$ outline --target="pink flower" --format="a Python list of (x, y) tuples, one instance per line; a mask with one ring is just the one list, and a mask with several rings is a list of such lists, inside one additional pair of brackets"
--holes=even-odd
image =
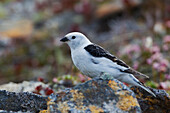
[(162, 59), (160, 62), (161, 65), (168, 66), (169, 65), (169, 61), (165, 59)]
[(167, 70), (167, 68), (169, 64), (168, 60), (164, 59), (163, 58), (160, 62), (159, 67), (159, 71), (164, 72), (168, 71)]
[(170, 80), (170, 74), (166, 74), (165, 77), (167, 80)]
[(125, 47), (122, 53), (125, 54), (129, 54), (129, 55), (133, 52), (138, 52), (138, 54), (141, 50), (139, 46), (140, 45), (136, 45), (134, 43), (133, 45), (129, 45)]
[(147, 61), (148, 64), (152, 64), (153, 60), (150, 58), (148, 58)]
[(86, 80), (85, 76), (81, 74), (78, 75), (81, 82), (85, 82)]
[(161, 58), (163, 59), (156, 60), (158, 61), (153, 63), (153, 68), (158, 70), (160, 72), (166, 72), (167, 70), (168, 64), (169, 66), (169, 61), (165, 59)]
[(139, 45), (132, 45), (129, 51), (130, 52), (140, 52), (140, 48)]
[[(127, 55), (128, 57), (133, 59), (134, 58), (135, 58), (139, 56), (141, 54), (141, 50), (139, 45), (135, 44), (130, 44), (126, 46), (122, 49), (124, 50), (119, 51), (120, 53), (118, 54), (123, 55)], [(133, 57), (133, 58), (132, 58), (132, 57)]]
[(164, 81), (166, 82), (161, 82), (160, 84), (161, 88), (166, 89), (170, 89), (170, 82), (168, 81)]
[(154, 53), (160, 52), (160, 47), (156, 45), (151, 48), (151, 52)]
[(166, 72), (167, 71), (167, 67), (164, 65), (160, 65), (158, 69), (159, 69), (159, 72)]
[(154, 62), (153, 64), (153, 68), (158, 69), (159, 69), (159, 63), (158, 62)]
[(158, 53), (153, 54), (151, 57), (152, 61), (156, 60), (160, 61), (159, 60), (163, 59), (163, 55), (162, 54), (158, 52)]
[(164, 44), (163, 46), (163, 50), (168, 51), (169, 49), (169, 48), (168, 44)]
[(166, 43), (170, 43), (170, 35), (168, 35), (164, 37), (163, 42)]
[(168, 60), (164, 59), (162, 59), (158, 62), (154, 62), (153, 64), (153, 68), (158, 70), (160, 72), (166, 72), (167, 70), (167, 68), (169, 64)]
[(55, 76), (55, 78), (53, 78), (53, 82), (56, 83), (58, 82), (58, 80)]

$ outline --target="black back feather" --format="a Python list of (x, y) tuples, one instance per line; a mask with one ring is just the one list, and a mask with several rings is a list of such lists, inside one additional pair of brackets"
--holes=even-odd
[(126, 65), (127, 64), (122, 61), (118, 59), (118, 58), (111, 54), (103, 48), (95, 44), (91, 44), (87, 46), (84, 48), (89, 54), (90, 54), (95, 57), (104, 57), (116, 63), (121, 66), (123, 66), (127, 68), (130, 68), (128, 67), (130, 66)]

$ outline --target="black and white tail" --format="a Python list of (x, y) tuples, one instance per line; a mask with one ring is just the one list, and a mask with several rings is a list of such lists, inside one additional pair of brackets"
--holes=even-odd
[(157, 96), (151, 91), (151, 90), (147, 88), (137, 79), (132, 75), (131, 74), (127, 75), (130, 77), (126, 77), (126, 81), (125, 79), (124, 81), (131, 85), (138, 86), (142, 88), (146, 91), (151, 94), (155, 97)]

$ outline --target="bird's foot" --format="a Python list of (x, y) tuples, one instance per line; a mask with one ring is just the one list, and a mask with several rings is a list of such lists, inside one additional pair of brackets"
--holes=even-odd
[(101, 74), (99, 78), (103, 80), (111, 80), (115, 78), (107, 73), (101, 73)]

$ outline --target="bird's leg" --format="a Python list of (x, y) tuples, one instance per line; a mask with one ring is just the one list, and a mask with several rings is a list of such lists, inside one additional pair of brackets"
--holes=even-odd
[(114, 79), (114, 77), (107, 73), (103, 72), (102, 73), (101, 71), (100, 76), (99, 78), (103, 80), (110, 80)]

